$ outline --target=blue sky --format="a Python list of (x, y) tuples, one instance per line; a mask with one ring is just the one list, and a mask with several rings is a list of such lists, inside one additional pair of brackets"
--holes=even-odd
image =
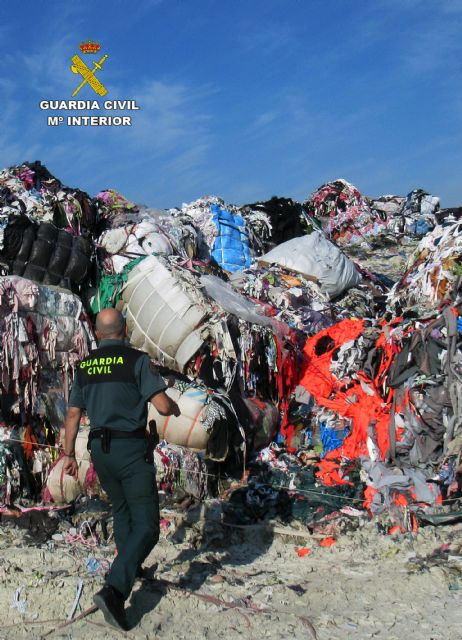
[[(135, 201), (158, 207), (176, 206), (206, 194), (221, 195), (227, 202), (246, 203), (278, 194), (304, 200), (319, 184), (343, 176), (367, 195), (403, 194), (419, 186), (441, 197), (443, 207), (462, 203), (462, 0), (150, 0), (127, 2), (120, 0), (83, 0), (73, 3), (51, 0), (0, 3), (0, 168), (38, 158), (67, 185), (80, 187), (92, 194), (111, 186)], [(100, 78), (108, 89), (107, 99), (135, 99), (142, 109), (134, 114), (132, 128), (47, 128), (46, 113), (38, 109), (39, 100), (69, 99), (78, 82), (70, 70), (70, 59), (81, 41), (90, 38), (102, 43), (102, 52), (109, 56)], [(86, 86), (77, 97), (90, 100), (98, 96)]]

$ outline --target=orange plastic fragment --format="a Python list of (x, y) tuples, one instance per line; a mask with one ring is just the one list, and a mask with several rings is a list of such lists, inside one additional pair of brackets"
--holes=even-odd
[(323, 547), (329, 547), (335, 544), (336, 544), (336, 540), (334, 538), (330, 537), (326, 537), (319, 542), (319, 545)]
[(303, 557), (308, 555), (311, 554), (311, 550), (307, 548), (301, 548), (295, 547), (295, 550), (296, 552), (299, 557)]
[(389, 529), (389, 534), (392, 535), (396, 534), (397, 533), (403, 533), (405, 532), (404, 528), (398, 525), (394, 526)]
[(407, 499), (403, 494), (399, 494), (395, 492), (393, 496), (393, 502), (397, 505), (402, 507), (406, 507), (409, 504)]

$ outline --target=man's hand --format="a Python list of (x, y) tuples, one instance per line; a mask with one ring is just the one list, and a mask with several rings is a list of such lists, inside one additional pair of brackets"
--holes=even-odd
[(63, 473), (72, 476), (76, 480), (78, 480), (78, 467), (77, 462), (74, 456), (70, 457), (65, 455), (64, 460), (63, 469)]
[(179, 407), (175, 401), (171, 398), (163, 391), (161, 391), (153, 396), (150, 400), (152, 405), (156, 408), (160, 415), (166, 416), (171, 415), (178, 417), (181, 413)]

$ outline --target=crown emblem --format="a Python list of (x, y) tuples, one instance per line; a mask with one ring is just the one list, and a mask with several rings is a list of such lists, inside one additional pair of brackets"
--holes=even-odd
[(94, 54), (98, 52), (101, 48), (101, 45), (89, 39), (87, 42), (82, 42), (79, 47), (83, 54)]

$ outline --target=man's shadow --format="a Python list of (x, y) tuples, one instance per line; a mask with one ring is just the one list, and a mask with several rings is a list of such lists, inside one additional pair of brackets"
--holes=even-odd
[[(186, 562), (189, 568), (175, 580), (155, 580), (155, 566), (152, 579), (144, 580), (141, 588), (132, 595), (127, 612), (130, 628), (136, 627), (144, 616), (154, 610), (170, 588), (192, 593), (200, 591), (202, 586), (212, 580), (216, 576), (220, 574), (224, 588), (227, 584), (240, 585), (245, 589), (245, 574), (233, 571), (237, 567), (244, 567), (266, 553), (273, 541), (273, 535), (272, 531), (265, 529), (258, 530), (255, 526), (250, 526), (246, 529), (234, 529), (223, 526), (224, 532), (223, 539), (217, 542), (216, 537), (210, 542), (206, 540), (196, 548), (182, 549), (176, 558), (170, 563), (163, 566), (167, 570)], [(209, 552), (210, 556), (201, 557), (205, 552)], [(248, 595), (244, 590), (242, 597)], [(219, 557), (214, 556), (218, 553)]]
[[(188, 520), (187, 527), (180, 525), (171, 539), (179, 543), (185, 542), (188, 531), (189, 548), (181, 549), (173, 560), (163, 565), (163, 572), (168, 572), (187, 562), (187, 567), (184, 572), (179, 572), (175, 578), (164, 579), (156, 577), (156, 565), (144, 571), (149, 577), (143, 580), (141, 588), (133, 593), (126, 611), (131, 628), (136, 627), (144, 616), (154, 610), (169, 589), (178, 590), (191, 593), (200, 592), (202, 585), (214, 583), (214, 576), (221, 576), (215, 581), (226, 588), (226, 583), (233, 586), (241, 584), (245, 591), (246, 577), (245, 570), (235, 569), (250, 565), (258, 558), (265, 555), (273, 542), (274, 535), (272, 529), (263, 522), (255, 524), (238, 524), (231, 513), (224, 511), (221, 519), (221, 503), (204, 513), (204, 506), (199, 503)], [(244, 590), (242, 597), (248, 595)], [(197, 527), (201, 531), (195, 534)]]

